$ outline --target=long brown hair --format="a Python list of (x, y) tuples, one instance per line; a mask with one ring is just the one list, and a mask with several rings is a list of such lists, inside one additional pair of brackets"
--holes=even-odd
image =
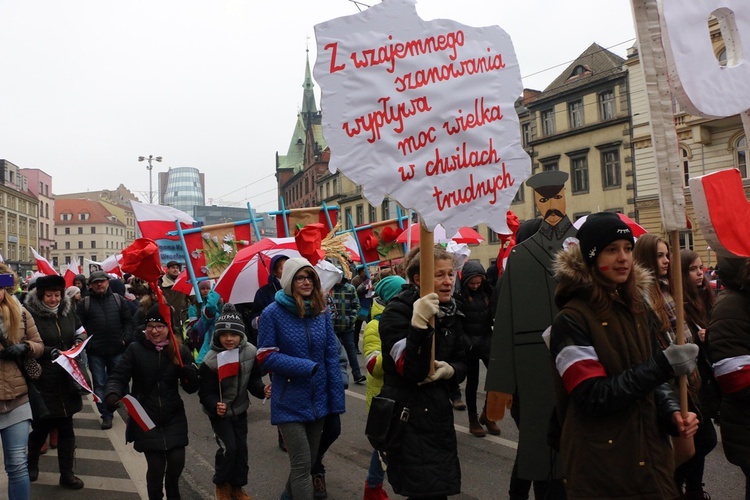
[(704, 328), (707, 326), (710, 312), (714, 302), (714, 295), (707, 278), (705, 274), (703, 276), (703, 282), (700, 287), (695, 284), (690, 277), (690, 266), (701, 256), (696, 252), (691, 250), (683, 249), (680, 252), (682, 274), (685, 318), (690, 324)]
[[(6, 290), (4, 298), (0, 304), (0, 314), (2, 314), (3, 323), (5, 330), (2, 334), (6, 337), (9, 343), (13, 344), (21, 342), (25, 332), (20, 330), (22, 311), (22, 307), (20, 303), (13, 295), (13, 293)], [(14, 284), (17, 284), (17, 277), (13, 271), (4, 263), (0, 262), (0, 274), (13, 274), (14, 278)]]
[[(649, 302), (661, 325), (660, 331), (666, 331), (670, 329), (671, 325), (667, 311), (665, 301), (659, 283), (659, 269), (657, 257), (659, 243), (664, 243), (669, 254), (670, 250), (668, 242), (663, 238), (655, 234), (650, 233), (640, 236), (636, 241), (633, 254), (635, 262), (641, 266), (653, 276), (654, 280), (652, 287), (648, 291)], [(671, 282), (669, 284), (669, 292), (672, 294)]]
[[(322, 286), (318, 275), (314, 268), (308, 266), (304, 266), (297, 270), (292, 279), (294, 282), (294, 279), (301, 271), (306, 270), (312, 278), (313, 284), (313, 290), (309, 300), (310, 309), (312, 316), (316, 316), (326, 309), (326, 300), (322, 291)], [(297, 306), (299, 316), (304, 318), (306, 310), (305, 298), (298, 294), (292, 284), (292, 293)]]

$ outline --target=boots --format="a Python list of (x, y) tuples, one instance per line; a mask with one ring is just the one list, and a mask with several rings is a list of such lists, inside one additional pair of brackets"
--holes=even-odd
[(231, 487), (231, 500), (253, 500), (253, 497), (245, 492), (242, 487)]
[(476, 414), (469, 414), (469, 421), (470, 427), (469, 425), (470, 434), (476, 437), (485, 437), (486, 433), (480, 423)]
[(382, 483), (374, 487), (370, 487), (365, 480), (364, 491), (364, 495), (363, 500), (389, 500), (389, 498), (383, 487)]
[(215, 496), (216, 500), (233, 500), (233, 489), (229, 483), (223, 483), (221, 484), (215, 484)]
[(479, 423), (486, 426), (489, 433), (493, 435), (500, 435), (501, 431), (495, 422), (487, 419), (486, 410), (486, 402), (485, 406), (479, 418)]
[(29, 476), (30, 482), (34, 482), (38, 479), (39, 471), (38, 465), (39, 463), (40, 450), (32, 443), (29, 443), (29, 446), (27, 458), (27, 468)]
[(83, 481), (79, 478), (75, 476), (73, 470), (75, 458), (75, 438), (58, 439), (58, 462), (60, 473), (60, 478), (59, 482), (60, 486), (70, 489), (76, 490), (84, 487)]

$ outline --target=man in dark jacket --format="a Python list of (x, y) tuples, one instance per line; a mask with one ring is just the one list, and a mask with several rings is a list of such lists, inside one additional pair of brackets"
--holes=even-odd
[[(125, 349), (132, 339), (134, 326), (132, 313), (124, 298), (113, 293), (109, 288), (109, 279), (103, 271), (96, 271), (91, 274), (89, 281), (89, 295), (80, 301), (77, 306), (77, 313), (88, 335), (93, 336), (86, 347), (89, 366), (93, 381), (95, 394), (103, 401), (105, 387), (109, 375), (120, 360)], [(97, 404), (102, 419), (101, 428), (109, 430), (112, 426), (113, 413), (106, 410), (105, 404), (101, 402)]]
[(176, 333), (182, 331), (182, 325), (187, 321), (190, 302), (189, 296), (179, 291), (173, 290), (173, 286), (181, 271), (181, 265), (176, 261), (169, 261), (166, 266), (167, 272), (159, 279), (159, 285), (163, 293), (165, 301), (174, 308), (180, 321), (180, 325), (172, 325), (173, 329)]

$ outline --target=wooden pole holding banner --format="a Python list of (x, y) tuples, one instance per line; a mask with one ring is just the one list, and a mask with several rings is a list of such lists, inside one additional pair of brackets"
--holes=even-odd
[[(682, 280), (681, 260), (679, 250), (679, 231), (671, 231), (669, 235), (670, 237), (670, 246), (672, 249), (672, 257), (670, 260), (670, 270), (671, 274), (670, 279), (674, 285), (673, 296), (675, 301), (675, 305), (684, 303)], [(681, 375), (679, 378), (679, 392), (681, 408), (681, 413), (684, 419), (687, 416), (688, 408), (687, 375)], [(676, 344), (681, 345), (685, 343), (685, 337), (684, 328), (685, 324), (684, 315), (684, 307), (676, 307)]]
[[(682, 298), (682, 279), (680, 267), (679, 231), (687, 228), (685, 206), (683, 172), (680, 164), (679, 147), (672, 106), (672, 93), (669, 85), (667, 57), (663, 43), (659, 6), (657, 0), (632, 0), (632, 6), (639, 47), (639, 55), (645, 78), (646, 93), (651, 121), (652, 143), (659, 187), (660, 210), (664, 226), (669, 235), (672, 257), (670, 264), (673, 271), (671, 278), (675, 296), (675, 305), (677, 320), (677, 343), (684, 342), (684, 306)], [(695, 454), (694, 440), (672, 437), (676, 465), (683, 463)], [(688, 405), (685, 375), (680, 380), (680, 400), (682, 417), (686, 418)]]
[[(420, 224), (420, 270), (419, 274), (420, 280), (420, 298), (434, 292), (434, 244), (433, 233), (427, 230), (423, 224)], [(435, 368), (435, 335), (433, 334), (432, 340), (430, 364), (430, 369), (429, 374), (433, 376)], [(434, 330), (435, 324), (434, 317), (429, 321)]]

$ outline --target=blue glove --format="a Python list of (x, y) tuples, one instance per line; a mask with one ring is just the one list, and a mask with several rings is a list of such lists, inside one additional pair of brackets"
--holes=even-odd
[(216, 308), (218, 308), (218, 305), (221, 300), (221, 296), (217, 293), (214, 291), (210, 291), (207, 297), (206, 304), (214, 306)]

